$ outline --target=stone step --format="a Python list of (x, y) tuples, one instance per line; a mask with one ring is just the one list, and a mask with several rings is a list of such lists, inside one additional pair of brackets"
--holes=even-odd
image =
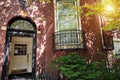
[(12, 80), (27, 80), (23, 78), (19, 79), (9, 79)]

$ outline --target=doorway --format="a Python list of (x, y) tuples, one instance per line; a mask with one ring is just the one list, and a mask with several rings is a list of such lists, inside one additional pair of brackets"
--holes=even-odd
[(11, 49), (10, 52), (9, 56), (10, 54), (9, 69), (9, 74), (15, 74), (28, 73), (32, 72), (32, 50), (33, 38), (31, 37), (26, 37), (12, 36), (12, 39), (10, 45)]
[(6, 78), (11, 79), (18, 79), (18, 77), (21, 78), (30, 78), (34, 79), (35, 77), (36, 58), (36, 26), (35, 24), (31, 19), (27, 18), (22, 18), (21, 16), (17, 16), (19, 17), (16, 17), (12, 19), (8, 22), (8, 25), (6, 35), (6, 39), (4, 59), (2, 70), (2, 78), (0, 79), (5, 80)]

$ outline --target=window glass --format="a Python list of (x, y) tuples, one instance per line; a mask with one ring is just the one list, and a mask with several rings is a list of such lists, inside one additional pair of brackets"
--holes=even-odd
[(54, 34), (54, 47), (56, 50), (65, 49), (82, 49), (86, 46), (84, 46), (84, 42), (82, 41), (84, 41), (83, 36), (84, 36), (82, 31), (80, 30), (81, 28), (80, 15), (78, 15), (79, 0), (55, 0), (55, 28), (56, 32)]
[(14, 54), (15, 56), (22, 55), (26, 55), (27, 53), (27, 44), (15, 44), (14, 47)]
[(34, 30), (34, 29), (33, 25), (29, 22), (25, 20), (18, 20), (14, 22), (13, 22), (10, 28), (17, 29), (30, 30)]
[(78, 8), (77, 1), (77, 0), (72, 1), (74, 0), (56, 0), (56, 19), (57, 31), (72, 30), (77, 30), (78, 28), (79, 17), (77, 11), (77, 6)]
[(113, 38), (114, 48), (114, 53), (117, 57), (119, 55), (120, 57), (120, 38)]

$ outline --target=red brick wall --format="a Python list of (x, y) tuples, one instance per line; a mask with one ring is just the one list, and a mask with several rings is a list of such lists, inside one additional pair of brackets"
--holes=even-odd
[[(52, 28), (49, 27), (50, 25), (47, 26), (50, 28), (48, 32), (51, 32), (47, 34), (50, 34), (48, 35), (47, 36), (46, 46), (45, 50), (44, 54), (43, 54), (45, 58), (43, 58), (43, 60), (45, 59), (45, 66), (47, 69), (48, 71), (49, 65), (49, 64), (51, 60), (52, 59), (56, 58), (56, 57), (64, 55), (69, 54), (69, 52), (77, 52), (81, 55), (85, 56), (86, 57), (88, 61), (92, 61), (98, 59), (102, 58), (101, 57), (99, 54), (99, 52), (103, 51), (102, 50), (102, 46), (101, 35), (100, 29), (101, 25), (99, 19), (100, 18), (96, 15), (92, 15), (94, 16), (86, 17), (88, 18), (82, 17), (81, 22), (82, 20), (82, 30), (85, 32), (86, 46), (87, 49), (85, 50), (70, 50), (54, 51), (53, 53), (52, 48), (52, 40), (51, 42), (52, 38), (52, 33), (51, 31), (54, 31), (54, 26), (55, 28), (54, 23)], [(81, 0), (81, 5), (82, 5), (86, 3), (91, 4), (95, 4), (95, 1), (93, 0)], [(49, 13), (53, 14), (53, 13), (51, 10)], [(51, 18), (53, 19), (55, 18)], [(53, 21), (55, 20), (51, 20)]]
[[(0, 75), (1, 73), (2, 69), (3, 57), (4, 53), (4, 49), (5, 37), (5, 31), (0, 30)], [(0, 77), (1, 77), (2, 76), (0, 76)]]
[[(96, 15), (91, 16), (86, 18), (82, 18), (82, 29), (85, 33), (86, 43), (86, 50), (67, 50), (57, 51), (53, 51), (52, 44), (52, 34), (55, 30), (54, 21), (54, 5), (52, 0), (50, 1), (52, 2), (48, 4), (44, 3), (34, 2), (30, 4), (32, 5), (28, 5), (27, 10), (27, 16), (33, 20), (36, 24), (38, 28), (40, 25), (41, 34), (37, 34), (37, 60), (37, 69), (38, 71), (38, 66), (41, 65), (46, 68), (46, 71), (49, 71), (49, 65), (51, 60), (59, 56), (65, 55), (69, 53), (70, 52), (77, 52), (81, 55), (86, 56), (86, 58), (90, 61), (95, 59), (99, 52), (101, 52), (102, 47), (100, 29), (100, 25), (101, 25), (99, 21), (99, 17)], [(21, 9), (19, 4), (17, 0), (11, 0), (10, 2), (6, 0), (7, 1), (0, 1), (0, 27), (4, 25), (6, 26), (8, 21), (15, 16), (19, 16), (20, 14)], [(3, 58), (4, 51), (5, 35), (6, 35), (5, 32), (7, 31), (4, 31), (0, 30), (0, 71), (1, 69), (1, 65)], [(80, 4), (82, 5), (86, 3), (95, 4), (94, 0), (81, 0), (81, 2)]]

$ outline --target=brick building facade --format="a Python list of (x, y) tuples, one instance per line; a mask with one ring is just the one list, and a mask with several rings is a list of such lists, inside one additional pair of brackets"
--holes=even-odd
[[(63, 24), (61, 20), (66, 21), (64, 20), (69, 20), (68, 18), (58, 19), (60, 14), (61, 9), (58, 11), (55, 6), (60, 5), (65, 6), (59, 1), (61, 0), (51, 0), (51, 2), (50, 3), (34, 1), (28, 4), (27, 5), (25, 9), (27, 14), (22, 13), (22, 9), (19, 0), (1, 0), (0, 3), (0, 55), (0, 68), (1, 80), (2, 80), (8, 77), (8, 75), (15, 75), (13, 74), (18, 72), (17, 71), (21, 70), (21, 75), (23, 71), (24, 72), (28, 72), (30, 76), (34, 77), (38, 75), (41, 69), (45, 72), (45, 76), (51, 74), (50, 69), (50, 61), (56, 58), (57, 57), (64, 55), (69, 54), (69, 52), (76, 52), (80, 55), (85, 56), (88, 61), (90, 62), (96, 60), (98, 60), (102, 58), (99, 53), (105, 51), (104, 46), (106, 49), (106, 47), (105, 43), (103, 48), (103, 44), (104, 42), (101, 27), (103, 23), (102, 22), (100, 17), (96, 15), (91, 16), (86, 18), (81, 16), (84, 14), (80, 14), (78, 19), (72, 23), (66, 22)], [(87, 3), (90, 4), (94, 5), (95, 4), (95, 0), (78, 0), (78, 5), (83, 5)], [(72, 25), (77, 24), (77, 28), (72, 27), (70, 31), (67, 27), (62, 28), (62, 26), (68, 24)], [(23, 67), (18, 67), (21, 65), (26, 65)], [(64, 10), (61, 14), (65, 13), (65, 8)], [(109, 49), (110, 51), (111, 49), (111, 44)], [(20, 63), (16, 65), (15, 66), (16, 63)], [(19, 24), (23, 24), (22, 26)], [(106, 41), (110, 43), (108, 40)], [(23, 16), (26, 15), (26, 17)], [(57, 21), (59, 20), (60, 22)], [(111, 37), (107, 38), (108, 39)]]

